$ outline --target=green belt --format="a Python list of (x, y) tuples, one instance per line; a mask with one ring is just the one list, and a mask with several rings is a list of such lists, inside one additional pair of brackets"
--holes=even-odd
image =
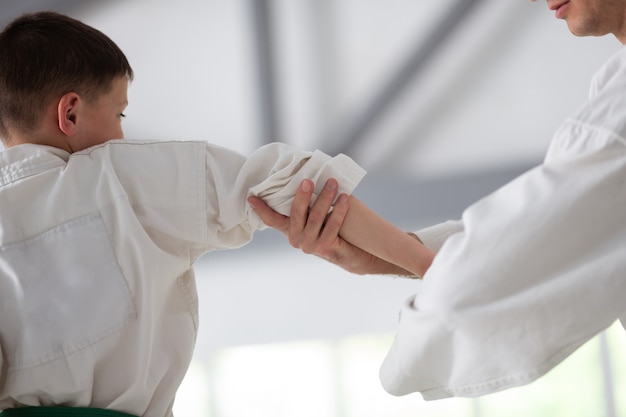
[(18, 408), (6, 409), (0, 412), (0, 417), (136, 417), (129, 414), (117, 411), (105, 409), (78, 407), (22, 407)]

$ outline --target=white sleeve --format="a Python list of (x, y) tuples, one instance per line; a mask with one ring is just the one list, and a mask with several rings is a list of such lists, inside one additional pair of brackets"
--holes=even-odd
[(341, 193), (351, 193), (365, 175), (365, 171), (344, 154), (332, 157), (318, 151), (308, 152), (283, 144), (276, 143), (263, 146), (247, 156), (226, 148), (199, 141), (139, 141), (119, 140), (92, 148), (80, 158), (74, 158), (74, 165), (104, 161), (112, 166), (103, 173), (114, 172), (143, 227), (157, 245), (167, 251), (194, 259), (207, 251), (240, 247), (249, 242), (255, 231), (266, 227), (247, 201), (249, 195), (258, 195), (276, 210), (288, 216), (297, 188), (304, 178), (315, 181), (315, 195), (319, 193), (329, 178), (337, 178)]
[(207, 224), (211, 226), (208, 231), (208, 241), (216, 248), (231, 248), (243, 245), (250, 240), (254, 231), (267, 227), (246, 201), (248, 196), (255, 195), (263, 199), (270, 207), (284, 215), (289, 215), (292, 203), (297, 189), (303, 179), (310, 179), (316, 184), (312, 202), (321, 191), (328, 179), (335, 178), (339, 184), (339, 193), (352, 193), (365, 174), (363, 169), (345, 155), (329, 156), (319, 151), (311, 152), (305, 151), (280, 143), (272, 143), (258, 149), (247, 158), (221, 147), (209, 145), (206, 154), (207, 176)]
[(419, 294), (410, 297), (402, 308), (399, 328), (392, 346), (380, 370), (381, 381), (386, 390), (397, 396), (420, 391), (426, 400), (452, 396), (472, 397), (531, 382), (552, 368), (584, 343), (609, 326), (626, 312), (626, 150), (624, 142), (603, 132), (572, 124), (560, 134), (571, 139), (558, 142), (553, 157), (464, 211), (462, 231), (448, 237), (425, 276)]
[(422, 229), (414, 233), (426, 247), (435, 252), (439, 251), (447, 239), (447, 238), (456, 233), (463, 231), (463, 224), (461, 220), (451, 220)]

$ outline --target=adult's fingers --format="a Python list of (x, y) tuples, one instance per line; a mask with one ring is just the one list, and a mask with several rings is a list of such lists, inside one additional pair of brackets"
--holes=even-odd
[(290, 221), (288, 233), (288, 239), (291, 245), (299, 248), (303, 237), (303, 231), (307, 225), (310, 201), (314, 191), (314, 185), (311, 180), (305, 179), (301, 183), (296, 192), (290, 213)]
[(248, 201), (252, 208), (259, 216), (265, 224), (286, 234), (289, 227), (289, 218), (271, 209), (261, 198), (254, 196), (248, 197)]
[(327, 219), (323, 230), (320, 237), (321, 240), (327, 242), (331, 242), (337, 239), (340, 231), (349, 209), (349, 196), (346, 194), (341, 194), (336, 201), (333, 210)]
[(310, 209), (308, 214), (308, 218), (304, 232), (306, 240), (310, 241), (315, 240), (319, 237), (320, 233), (324, 226), (327, 217), (338, 190), (338, 182), (334, 179), (329, 179), (326, 183), (322, 191)]

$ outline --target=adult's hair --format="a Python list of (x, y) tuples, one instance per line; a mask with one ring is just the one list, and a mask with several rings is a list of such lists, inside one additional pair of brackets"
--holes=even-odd
[(26, 134), (36, 129), (46, 106), (66, 93), (75, 92), (87, 100), (92, 100), (111, 90), (113, 80), (119, 77), (126, 77), (130, 81), (133, 77), (133, 71), (125, 55), (113, 41), (101, 32), (77, 20), (58, 13), (45, 11), (21, 16), (9, 23), (0, 34), (0, 138), (9, 139), (9, 133), (14, 131)]

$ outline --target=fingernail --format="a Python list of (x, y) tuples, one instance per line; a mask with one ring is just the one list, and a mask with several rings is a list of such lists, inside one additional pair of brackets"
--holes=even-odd
[(337, 187), (337, 183), (334, 181), (329, 180), (326, 184), (326, 188), (330, 190), (335, 190)]
[(311, 185), (309, 181), (303, 181), (301, 185), (301, 189), (305, 192), (309, 192), (311, 189)]

